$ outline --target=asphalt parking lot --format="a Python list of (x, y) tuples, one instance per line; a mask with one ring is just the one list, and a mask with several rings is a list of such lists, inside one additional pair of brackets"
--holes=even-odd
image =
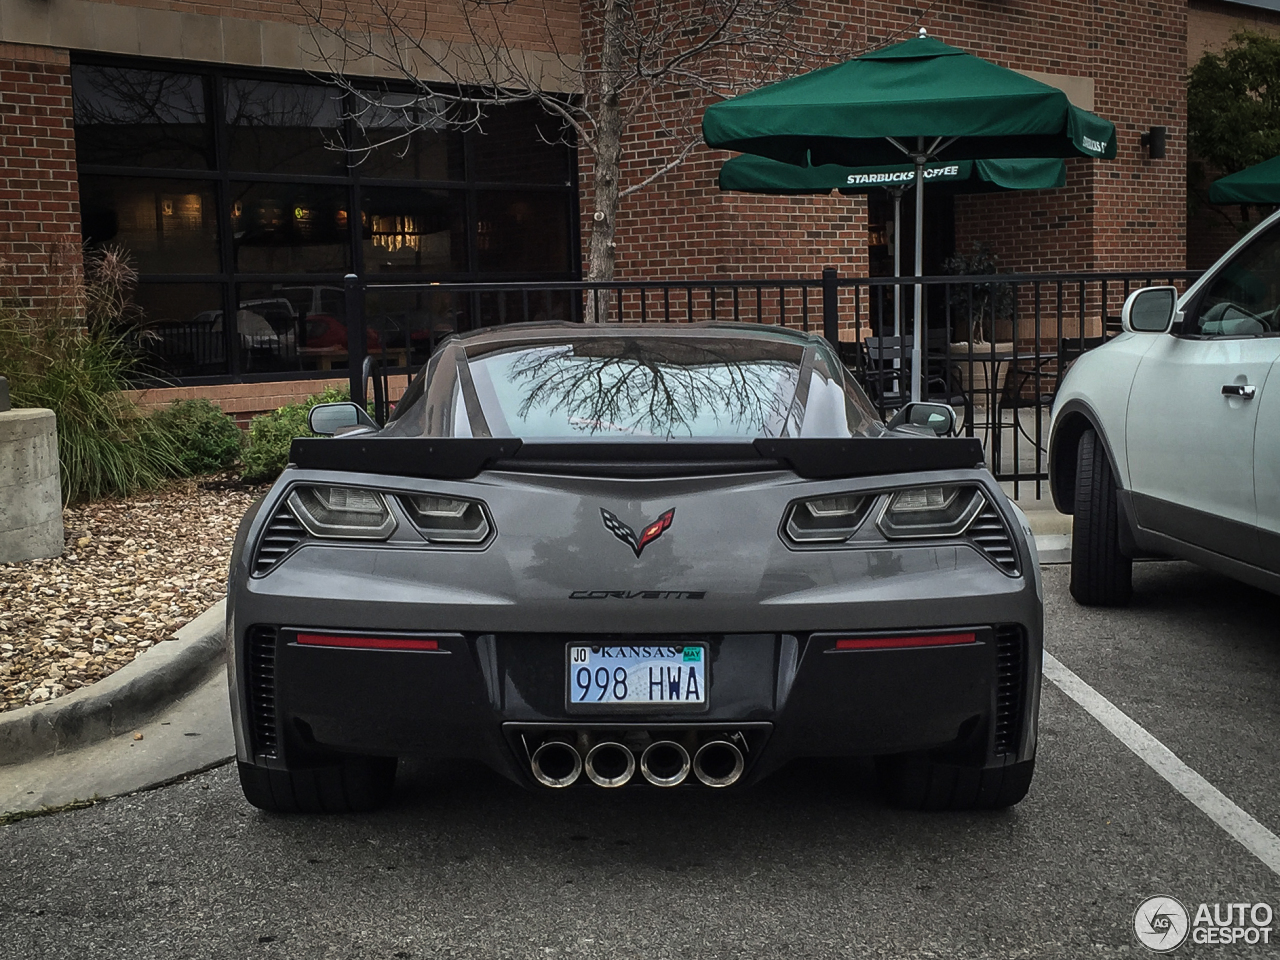
[[(718, 957), (1067, 958), (1151, 955), (1133, 934), (1134, 911), (1147, 896), (1172, 895), (1188, 906), (1266, 903), (1280, 911), (1280, 876), (1180, 793), (1057, 686), (1045, 681), (1039, 768), (1030, 797), (1011, 812), (977, 815), (909, 815), (880, 805), (867, 764), (797, 764), (757, 787), (741, 791), (627, 789), (526, 793), (477, 766), (406, 765), (391, 809), (363, 818), (280, 818), (260, 814), (243, 803), (230, 766), (154, 791), (0, 828), (0, 957), (137, 958)], [(1083, 610), (1067, 595), (1067, 567), (1045, 567), (1047, 646), (1052, 655), (1269, 831), (1280, 832), (1280, 691), (1280, 600), (1184, 563), (1138, 565), (1134, 606), (1124, 611)], [(1187, 941), (1174, 957), (1280, 957), (1280, 943), (1220, 945)]]

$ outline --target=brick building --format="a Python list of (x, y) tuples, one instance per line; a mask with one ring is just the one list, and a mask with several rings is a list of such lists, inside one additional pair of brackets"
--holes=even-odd
[[(341, 343), (339, 288), (343, 274), (418, 282), (564, 279), (580, 276), (590, 165), (570, 147), (546, 143), (546, 118), (533, 107), (496, 110), (480, 130), (430, 129), (351, 167), (333, 142), (355, 142), (347, 108), (317, 76), (334, 50), (304, 24), (308, 0), (0, 0), (1, 255), (13, 294), (38, 302), (78, 260), (80, 243), (125, 245), (143, 276), (137, 295), (145, 332), (139, 342), (164, 374), (245, 412), (316, 390)], [(1153, 0), (1140, 6), (1120, 0), (948, 0), (910, 5), (872, 0), (842, 5), (805, 0), (808, 28), (820, 34), (838, 23), (863, 47), (901, 39), (923, 25), (933, 36), (1063, 88), (1076, 103), (1117, 123), (1120, 155), (1113, 161), (1069, 160), (1067, 187), (1059, 191), (937, 199), (928, 205), (926, 272), (974, 241), (990, 245), (1003, 271), (1179, 269), (1187, 262), (1185, 179), (1185, 70), (1204, 47), (1220, 43), (1234, 24), (1280, 24), (1273, 1)], [(885, 272), (888, 205), (881, 197), (769, 199), (718, 192), (714, 174), (727, 154), (703, 147), (671, 173), (624, 201), (617, 233), (619, 278), (815, 277), (827, 265), (853, 276)], [(372, 295), (369, 309), (409, 350), (446, 329), (500, 322), (508, 315), (501, 297), (453, 299), (413, 291)], [(517, 0), (504, 8), (517, 43), (532, 57), (592, 55), (576, 0)], [(442, 50), (465, 51), (473, 41), (451, 0), (414, 0), (399, 7)], [(660, 163), (657, 124), (639, 124), (630, 131), (623, 179), (642, 180)], [(398, 95), (393, 71), (371, 60), (346, 64), (348, 75), (363, 77), (369, 101)], [(1168, 155), (1150, 160), (1139, 139), (1152, 126), (1168, 127)], [(374, 0), (343, 5), (354, 21), (377, 22)], [(574, 80), (550, 71), (546, 84), (572, 95)]]

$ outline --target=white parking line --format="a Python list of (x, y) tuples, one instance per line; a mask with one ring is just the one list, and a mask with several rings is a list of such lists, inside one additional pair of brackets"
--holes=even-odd
[(1044, 653), (1044, 676), (1082, 707), (1180, 793), (1275, 873), (1280, 875), (1280, 839), (1185, 763), (1163, 744), (1049, 653)]

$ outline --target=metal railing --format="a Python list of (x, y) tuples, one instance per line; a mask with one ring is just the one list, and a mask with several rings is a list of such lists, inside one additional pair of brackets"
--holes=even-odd
[[(550, 320), (655, 323), (730, 321), (775, 324), (821, 334), (833, 343), (883, 415), (888, 416), (909, 397), (914, 278), (845, 278), (829, 267), (819, 279), (399, 284), (346, 278), (347, 352), (353, 397), (363, 403), (370, 376), (381, 378), (381, 398), (391, 396), (389, 377), (411, 375), (443, 338), (457, 331), (512, 322)], [(1030, 483), (1037, 498), (1045, 494), (1048, 412), (1064, 371), (1077, 357), (1120, 332), (1120, 310), (1129, 293), (1141, 287), (1168, 283), (1183, 291), (1200, 273), (1172, 270), (1137, 272), (1012, 274), (926, 277), (919, 281), (924, 287), (924, 398), (951, 403), (960, 415), (960, 432), (984, 440), (989, 465), (997, 478), (1011, 483), (1016, 496)], [(365, 366), (369, 329), (386, 344), (388, 327), (402, 332), (400, 351), (384, 349)]]

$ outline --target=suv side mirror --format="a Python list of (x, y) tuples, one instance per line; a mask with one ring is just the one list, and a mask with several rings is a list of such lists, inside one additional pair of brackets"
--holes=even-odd
[(939, 436), (947, 436), (953, 433), (956, 423), (956, 415), (953, 408), (945, 404), (925, 402), (911, 402), (902, 407), (887, 423), (887, 429), (894, 430), (903, 427), (909, 428), (908, 432), (929, 432)]
[(1167, 333), (1171, 328), (1175, 315), (1178, 296), (1178, 290), (1171, 286), (1141, 288), (1135, 291), (1126, 299), (1122, 312), (1122, 325), (1125, 332), (1150, 333)]
[(308, 411), (308, 425), (313, 433), (323, 436), (333, 436), (352, 428), (363, 427), (377, 429), (377, 425), (369, 415), (355, 403), (347, 402), (317, 404)]

